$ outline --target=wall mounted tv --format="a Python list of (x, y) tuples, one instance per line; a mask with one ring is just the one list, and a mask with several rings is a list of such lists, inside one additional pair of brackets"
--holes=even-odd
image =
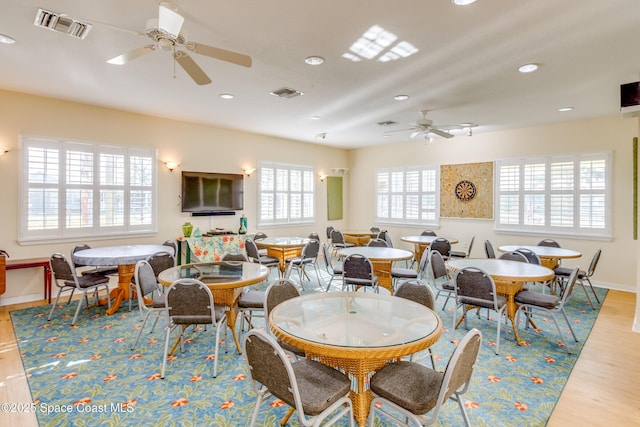
[(182, 212), (191, 212), (192, 214), (211, 215), (221, 212), (231, 212), (243, 209), (243, 174), (231, 174), (200, 172), (194, 172), (182, 171), (182, 193), (181, 191)]

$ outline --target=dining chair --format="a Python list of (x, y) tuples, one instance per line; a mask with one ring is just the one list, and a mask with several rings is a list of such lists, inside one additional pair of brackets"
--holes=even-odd
[(360, 254), (353, 254), (348, 256), (347, 256), (343, 262), (343, 290), (350, 285), (353, 287), (354, 291), (361, 287), (365, 289), (370, 287), (376, 293), (379, 291), (378, 286), (378, 278), (374, 273), (373, 267), (371, 262), (367, 257)]
[(320, 237), (318, 233), (316, 232), (311, 232), (308, 236), (309, 239), (314, 240), (320, 241)]
[(489, 240), (485, 240), (484, 245), (485, 251), (487, 258), (491, 259), (495, 259), (496, 257), (495, 252), (493, 246)]
[[(594, 274), (603, 250), (599, 249), (594, 254), (594, 255), (587, 270), (578, 270), (577, 283), (581, 286), (585, 293), (587, 299), (592, 308), (595, 309), (591, 299), (584, 285), (585, 280), (587, 282), (598, 304), (601, 303), (590, 279)], [(557, 267), (554, 271), (556, 278), (556, 282), (561, 288), (566, 286), (566, 282), (572, 271), (573, 270), (566, 267)]]
[[(370, 405), (369, 427), (374, 427), (381, 414), (390, 419), (391, 425), (414, 425), (421, 426), (432, 425), (436, 422), (440, 411), (449, 398), (457, 403), (462, 415), (465, 425), (469, 427), (470, 423), (462, 397), (468, 390), (475, 365), (477, 361), (482, 341), (482, 333), (476, 329), (471, 329), (457, 346), (447, 364), (445, 371), (441, 372), (412, 361), (400, 361), (386, 365), (371, 377), (370, 386), (374, 397)], [(429, 417), (425, 417), (427, 413), (431, 413)]]
[(72, 291), (66, 304), (69, 304), (75, 290), (79, 291), (83, 295), (79, 299), (75, 313), (71, 323), (72, 326), (76, 324), (78, 315), (84, 303), (88, 306), (88, 292), (93, 291), (97, 306), (98, 302), (99, 292), (101, 289), (105, 290), (108, 308), (111, 307), (109, 295), (109, 289), (108, 285), (109, 281), (109, 277), (99, 274), (91, 274), (78, 276), (74, 267), (70, 261), (62, 253), (54, 253), (50, 258), (50, 266), (52, 274), (52, 281), (58, 288), (58, 292), (47, 319), (49, 322), (57, 305), (61, 294), (66, 291)]
[[(260, 290), (244, 288), (237, 302), (238, 314), (240, 317), (239, 327), (242, 332), (244, 329), (245, 322), (249, 325), (249, 329), (253, 327), (252, 321), (254, 317), (264, 318), (264, 291)], [(221, 258), (221, 262), (248, 262), (249, 260), (247, 256), (243, 253), (226, 253)]]
[[(433, 292), (427, 283), (418, 279), (411, 279), (409, 280), (404, 280), (399, 282), (393, 294), (394, 296), (407, 299), (415, 302), (433, 310), (435, 305), (435, 297)], [(429, 354), (432, 366), (435, 370), (435, 359), (431, 347), (428, 347), (427, 350)], [(414, 360), (415, 353), (411, 355), (409, 360)]]
[(311, 240), (304, 245), (300, 256), (296, 257), (288, 258), (285, 261), (287, 267), (285, 271), (285, 278), (290, 278), (292, 270), (296, 270), (300, 279), (301, 286), (305, 277), (311, 282), (311, 278), (308, 276), (306, 268), (312, 265), (315, 270), (316, 276), (319, 280), (321, 276), (318, 267), (317, 260), (320, 248), (319, 240)]
[[(165, 301), (169, 322), (166, 333), (161, 372), (161, 379), (165, 377), (166, 364), (169, 351), (169, 344), (171, 333), (174, 329), (179, 329), (180, 350), (184, 353), (184, 333), (189, 325), (213, 325), (215, 330), (214, 358), (213, 377), (217, 377), (218, 357), (221, 331), (226, 333), (226, 306), (215, 306), (213, 296), (210, 289), (202, 282), (196, 279), (185, 278), (174, 281), (165, 293)], [(224, 339), (226, 352), (228, 339)]]
[(165, 298), (159, 285), (153, 268), (147, 260), (143, 260), (136, 263), (134, 274), (134, 285), (136, 290), (139, 313), (143, 322), (140, 328), (133, 344), (131, 350), (135, 349), (148, 320), (152, 316), (156, 317), (149, 333), (153, 333), (159, 317), (167, 317), (167, 311), (165, 303)]
[(511, 251), (501, 254), (498, 258), (498, 259), (505, 260), (515, 261), (528, 263), (529, 262), (526, 256), (522, 253), (518, 251)]
[[(271, 311), (279, 304), (290, 299), (300, 296), (300, 292), (296, 283), (290, 279), (282, 278), (271, 282), (265, 291), (265, 295), (263, 304), (265, 311), (265, 319), (268, 319)], [(277, 340), (278, 344), (287, 352), (297, 358), (304, 358), (306, 353), (302, 350), (279, 340)]]
[(376, 237), (377, 239), (381, 239), (387, 242), (387, 247), (389, 247), (393, 248), (393, 243), (389, 233), (387, 230), (381, 230)]
[[(157, 278), (160, 273), (165, 270), (171, 268), (175, 267), (175, 257), (168, 252), (158, 252), (153, 254), (146, 258), (146, 260), (151, 267), (153, 271), (157, 284)], [(135, 290), (136, 292), (135, 273), (131, 280), (131, 284), (129, 288), (129, 311), (133, 310), (132, 309), (132, 303), (134, 298), (133, 294)], [(160, 288), (160, 292), (162, 292), (164, 288)]]
[[(91, 249), (91, 247), (87, 244), (81, 244), (74, 247), (71, 252), (71, 260), (75, 270), (77, 274), (84, 275), (100, 275), (105, 276), (118, 274), (118, 266), (89, 266), (81, 263), (77, 263), (74, 258), (75, 253), (82, 250)], [(82, 267), (91, 267), (88, 269), (83, 269), (81, 272), (77, 269)]]
[(325, 268), (330, 277), (326, 287), (325, 291), (328, 292), (330, 288), (332, 282), (336, 277), (343, 278), (343, 272), (342, 263), (334, 264), (332, 259), (331, 252), (327, 244), (322, 244), (322, 248), (323, 259), (325, 264)]
[(432, 241), (429, 247), (430, 250), (434, 250), (439, 251), (445, 261), (450, 257), (451, 247), (451, 243), (446, 238), (438, 237)]
[(425, 275), (428, 262), (428, 251), (423, 251), (421, 259), (417, 271), (415, 269), (406, 267), (391, 267), (392, 287), (395, 288), (399, 280), (422, 279)]
[(553, 320), (562, 342), (568, 353), (570, 352), (556, 318), (555, 313), (561, 313), (564, 318), (575, 342), (579, 342), (577, 338), (566, 313), (564, 307), (573, 290), (575, 284), (579, 276), (580, 267), (575, 267), (571, 272), (568, 278), (560, 296), (546, 294), (530, 291), (521, 291), (515, 295), (515, 301), (518, 305), (518, 309), (516, 313), (516, 320), (515, 324), (518, 325), (520, 312), (524, 312), (527, 319), (525, 328), (528, 328), (530, 323), (537, 329), (531, 318), (532, 310), (540, 310), (549, 314)]
[[(456, 328), (463, 320), (467, 330), (467, 312), (473, 308), (486, 308), (494, 311), (498, 314), (495, 353), (499, 355), (499, 350), (502, 319), (506, 313), (506, 298), (496, 293), (496, 287), (493, 278), (483, 270), (475, 267), (465, 267), (457, 272), (454, 282), (455, 285), (456, 307), (453, 318), (452, 341), (454, 337)], [(463, 310), (461, 319), (456, 319), (455, 313), (461, 306)]]
[(389, 247), (387, 241), (383, 239), (377, 238), (374, 238), (370, 239), (366, 246), (371, 247)]
[(322, 421), (328, 420), (327, 425), (331, 425), (346, 416), (350, 427), (354, 426), (352, 406), (349, 396), (351, 381), (346, 375), (337, 370), (319, 362), (308, 359), (301, 359), (292, 364), (287, 355), (273, 337), (261, 330), (253, 329), (247, 333), (244, 339), (244, 347), (252, 385), (257, 398), (250, 425), (255, 426), (261, 408), (270, 394), (296, 410), (302, 426), (320, 426)]
[(251, 262), (255, 262), (260, 264), (271, 269), (276, 269), (279, 277), (282, 273), (280, 269), (280, 260), (275, 257), (267, 255), (260, 255), (257, 246), (253, 240), (247, 239), (245, 242), (245, 249), (248, 257)]
[(457, 251), (451, 250), (449, 256), (451, 258), (469, 258), (471, 251), (472, 250), (475, 238), (474, 234), (469, 242), (469, 243), (465, 251)]
[(437, 236), (436, 232), (432, 230), (423, 230), (420, 235), (423, 236)]
[(447, 295), (444, 303), (441, 310), (445, 310), (447, 304), (450, 298), (455, 296), (455, 288), (454, 281), (451, 277), (442, 256), (439, 251), (424, 251), (423, 254), (427, 252), (428, 261), (427, 265), (429, 266), (431, 283), (436, 290), (436, 299), (441, 295)]
[(174, 240), (165, 240), (162, 244), (163, 246), (167, 246), (169, 248), (173, 249), (173, 251), (172, 255), (174, 259), (174, 262), (177, 257), (178, 253), (178, 246), (176, 241)]
[(335, 229), (331, 229), (331, 242), (333, 249), (333, 255), (337, 254), (338, 250), (342, 249), (357, 246), (353, 243), (345, 241), (343, 233), (339, 230)]
[(556, 240), (552, 239), (543, 239), (537, 243), (537, 246), (541, 246), (552, 247), (560, 248), (561, 247), (559, 243)]
[(380, 232), (381, 231), (379, 227), (375, 226), (371, 226), (373, 227), (370, 227), (369, 231), (372, 233), (376, 233), (376, 234)]
[(530, 249), (526, 248), (519, 248), (514, 251), (521, 254), (525, 257), (527, 262), (531, 264), (540, 265), (542, 264), (539, 256), (534, 252)]
[[(253, 238), (254, 241), (268, 238), (267, 234), (263, 232), (256, 232)], [(265, 256), (268, 254), (268, 250), (265, 248), (258, 248), (258, 252), (261, 256)]]

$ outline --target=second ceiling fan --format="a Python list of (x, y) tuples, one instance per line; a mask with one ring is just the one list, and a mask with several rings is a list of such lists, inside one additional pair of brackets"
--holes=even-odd
[[(112, 64), (121, 65), (158, 49), (172, 52), (173, 58), (198, 85), (205, 85), (211, 83), (211, 80), (186, 51), (210, 57), (245, 67), (251, 67), (252, 63), (251, 56), (187, 40), (181, 31), (184, 21), (184, 17), (178, 13), (177, 8), (169, 2), (162, 1), (159, 5), (159, 13), (156, 25), (149, 25), (145, 32), (124, 30), (151, 39), (154, 43), (136, 48), (106, 61)], [(123, 30), (122, 28), (106, 25), (112, 28)]]
[(384, 132), (387, 133), (409, 131), (409, 130), (413, 131), (410, 136), (410, 138), (414, 138), (418, 136), (422, 136), (426, 139), (430, 139), (432, 134), (448, 139), (455, 137), (449, 131), (453, 129), (460, 129), (463, 127), (456, 125), (434, 125), (432, 120), (426, 117), (429, 110), (421, 110), (422, 118), (417, 120), (415, 123), (410, 123), (411, 127), (409, 128)]

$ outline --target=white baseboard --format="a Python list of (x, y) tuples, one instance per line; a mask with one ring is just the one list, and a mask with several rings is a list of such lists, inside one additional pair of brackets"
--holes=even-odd
[(39, 301), (43, 300), (43, 295), (40, 293), (36, 294), (24, 295), (12, 297), (0, 297), (0, 306), (3, 306), (23, 303), (30, 302)]

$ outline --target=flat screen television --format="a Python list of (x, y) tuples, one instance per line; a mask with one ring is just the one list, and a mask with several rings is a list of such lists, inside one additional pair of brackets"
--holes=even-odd
[(227, 212), (243, 210), (243, 174), (232, 174), (201, 172), (196, 172), (182, 171), (182, 189), (181, 194), (182, 212), (190, 212), (196, 214), (206, 214), (220, 212)]

